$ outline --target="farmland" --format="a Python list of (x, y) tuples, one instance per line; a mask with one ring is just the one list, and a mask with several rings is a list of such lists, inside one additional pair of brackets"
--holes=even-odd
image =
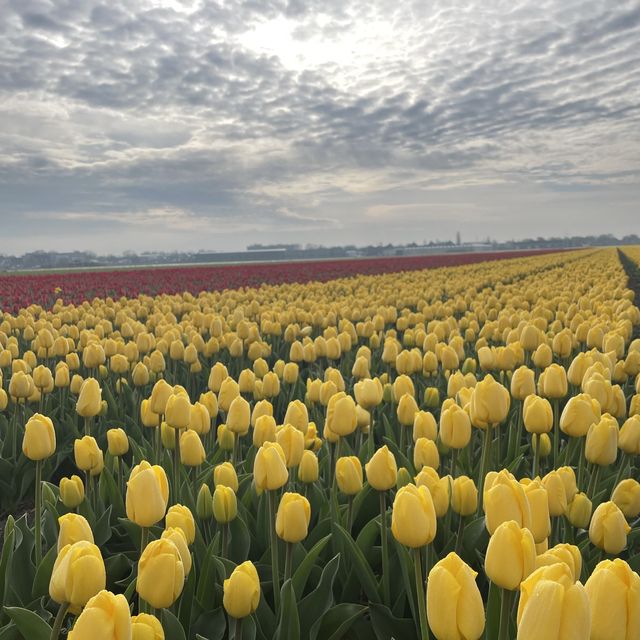
[(0, 510), (6, 517), (0, 559), (0, 638), (179, 640), (235, 638), (503, 640), (558, 639), (629, 640), (640, 636), (640, 316), (637, 294), (640, 247), (549, 252), (466, 255), (0, 276)]

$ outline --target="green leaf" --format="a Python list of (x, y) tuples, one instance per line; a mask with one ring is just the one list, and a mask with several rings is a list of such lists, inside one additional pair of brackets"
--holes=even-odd
[(413, 640), (417, 638), (416, 627), (414, 621), (410, 619), (400, 618), (395, 617), (387, 607), (381, 604), (377, 604), (371, 603), (369, 607), (372, 625), (375, 635), (378, 640), (387, 640), (394, 638), (405, 640)]
[(329, 534), (315, 544), (313, 548), (307, 553), (304, 559), (299, 565), (292, 578), (293, 585), (296, 596), (299, 600), (302, 597), (309, 575), (316, 562), (317, 559), (327, 544), (331, 537)]
[(35, 613), (26, 609), (18, 607), (5, 607), (5, 611), (13, 621), (23, 637), (27, 640), (49, 640), (52, 632), (51, 627), (41, 618)]
[(338, 554), (327, 563), (323, 570), (318, 586), (299, 603), (298, 612), (301, 622), (301, 631), (303, 637), (307, 637), (312, 623), (326, 611), (330, 608), (334, 601), (333, 592), (333, 586), (338, 569), (340, 565), (340, 554)]
[(297, 604), (292, 582), (289, 578), (283, 585), (281, 589), (281, 609), (279, 621), (274, 640), (300, 640), (300, 629)]
[(500, 617), (500, 607), (501, 603), (500, 594), (500, 588), (493, 583), (490, 583), (489, 593), (487, 598), (486, 615), (485, 637), (488, 639), (497, 638), (499, 633)]
[(48, 551), (37, 568), (33, 584), (32, 595), (35, 598), (39, 598), (48, 594), (50, 581), (53, 568), (57, 555), (57, 548), (54, 546)]
[[(207, 611), (203, 613), (193, 622), (191, 631), (196, 633), (196, 638), (206, 638), (206, 640), (222, 640), (225, 636), (227, 628), (227, 619), (222, 606), (211, 611)], [(166, 640), (169, 640), (168, 635)]]
[(242, 563), (247, 559), (251, 543), (251, 536), (247, 527), (243, 520), (239, 516), (228, 524), (231, 536), (229, 546), (229, 558), (238, 564)]
[[(13, 517), (9, 516), (5, 526), (5, 530), (4, 541), (0, 558), (0, 602), (2, 603), (6, 602), (5, 597), (5, 591), (8, 579), (7, 572), (7, 567), (10, 566), (14, 550), (15, 538), (15, 529)], [(0, 613), (0, 619), (2, 617)]]
[(310, 640), (340, 640), (349, 630), (356, 620), (365, 614), (368, 609), (366, 606), (352, 603), (343, 603), (335, 606), (326, 611), (322, 617), (316, 620), (311, 629)]
[(191, 616), (195, 590), (197, 581), (196, 576), (196, 567), (194, 564), (185, 584), (180, 600), (178, 618), (187, 636), (189, 636)]
[(186, 640), (184, 629), (176, 617), (167, 609), (163, 609), (161, 615), (161, 620), (166, 639), (169, 638), (172, 640)]
[(344, 528), (335, 523), (334, 528), (337, 538), (342, 546), (344, 553), (344, 557), (348, 559), (352, 563), (364, 590), (369, 600), (375, 603), (380, 603), (381, 601), (377, 583), (375, 576), (369, 564), (359, 548)]

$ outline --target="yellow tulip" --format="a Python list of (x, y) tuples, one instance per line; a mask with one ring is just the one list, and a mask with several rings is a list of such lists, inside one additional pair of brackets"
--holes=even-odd
[(393, 503), (391, 531), (397, 541), (411, 548), (419, 548), (432, 542), (436, 533), (436, 514), (432, 498), (428, 489), (423, 486), (418, 487), (412, 484), (407, 484), (398, 490)]
[(276, 518), (276, 532), (278, 536), (286, 542), (293, 543), (301, 542), (307, 535), (311, 512), (310, 503), (306, 498), (297, 493), (289, 492), (285, 492), (280, 500)]
[(215, 466), (213, 472), (214, 487), (222, 485), (231, 488), (234, 493), (237, 493), (238, 489), (238, 479), (236, 471), (233, 465), (229, 462), (225, 462)]
[(627, 519), (631, 519), (636, 518), (640, 513), (640, 483), (636, 480), (632, 478), (628, 478), (623, 480), (615, 487), (610, 500), (618, 506)]
[(366, 463), (365, 468), (368, 483), (373, 488), (379, 491), (386, 491), (395, 486), (397, 478), (397, 466), (395, 458), (386, 445), (376, 451), (370, 460)]
[(143, 613), (136, 616), (131, 616), (131, 640), (165, 640), (165, 634), (161, 622), (154, 615)]
[[(94, 640), (120, 640), (132, 638), (132, 628), (129, 604), (125, 596), (121, 594), (117, 595), (107, 591), (103, 590), (89, 600), (82, 612), (75, 622), (73, 627), (68, 636), (68, 640), (83, 640), (87, 638)], [(158, 638), (150, 638), (149, 640), (164, 640), (162, 635)], [(133, 636), (133, 640), (138, 640), (137, 636)], [(148, 640), (144, 635), (141, 640)]]
[(585, 589), (589, 600), (591, 611), (591, 640), (629, 640), (640, 637), (640, 576), (630, 568), (626, 562), (617, 558), (613, 560), (603, 560), (595, 568), (585, 585)]
[(564, 563), (557, 563), (549, 566), (543, 566), (532, 573), (521, 585), (521, 592), (517, 615), (518, 640), (565, 640), (583, 638), (589, 638), (591, 619), (589, 602), (585, 589), (581, 583), (576, 583), (568, 565)]
[(279, 443), (265, 442), (258, 450), (254, 462), (253, 473), (256, 486), (259, 490), (275, 490), (280, 488), (286, 484), (289, 476), (286, 464), (285, 454)]
[(49, 593), (52, 599), (59, 604), (69, 603), (72, 613), (78, 613), (87, 603), (90, 599), (106, 587), (106, 571), (100, 550), (92, 543), (84, 539), (73, 544), (68, 544), (61, 549), (57, 557), (53, 568), (49, 585)]
[(193, 515), (189, 508), (183, 505), (175, 504), (170, 507), (166, 514), (165, 522), (166, 524), (166, 528), (180, 528), (184, 533), (188, 544), (191, 545), (195, 540), (195, 523)]
[(359, 459), (355, 456), (345, 456), (337, 459), (335, 471), (336, 479), (339, 490), (346, 495), (355, 495), (362, 489), (363, 483), (363, 473), (362, 466)]
[(88, 521), (81, 515), (71, 513), (58, 517), (59, 531), (57, 545), (58, 554), (65, 545), (72, 545), (79, 541), (87, 541), (94, 544), (94, 536)]
[(78, 475), (73, 475), (69, 478), (62, 478), (59, 483), (60, 501), (69, 509), (75, 509), (84, 499), (84, 485), (82, 480)]
[(128, 519), (143, 527), (149, 527), (157, 523), (165, 516), (169, 494), (168, 480), (164, 469), (158, 465), (151, 466), (147, 461), (143, 461), (132, 469), (127, 485), (126, 498), (126, 511)]
[(80, 416), (85, 418), (94, 417), (100, 413), (102, 404), (102, 391), (98, 382), (95, 378), (86, 378), (82, 384), (76, 406), (76, 411)]
[(237, 502), (236, 495), (232, 488), (222, 485), (217, 485), (213, 495), (213, 513), (215, 518), (218, 523), (225, 524), (233, 520), (237, 515)]
[(260, 599), (260, 583), (258, 575), (254, 565), (249, 561), (245, 561), (234, 569), (230, 577), (223, 582), (223, 605), (227, 614), (235, 618), (241, 619), (250, 615), (257, 609)]
[(162, 538), (149, 543), (141, 554), (138, 566), (138, 575), (136, 583), (136, 590), (140, 597), (156, 609), (167, 608), (173, 605), (180, 595), (183, 589), (185, 581), (185, 571), (178, 547), (170, 539)]
[(482, 597), (475, 580), (477, 573), (461, 560), (457, 554), (452, 552), (433, 566), (428, 576), (426, 596), (428, 623), (437, 640), (479, 640), (483, 635), (485, 623), (485, 615)]
[(108, 452), (113, 456), (123, 456), (129, 451), (129, 442), (126, 432), (121, 428), (112, 428), (107, 431)]
[(492, 582), (503, 589), (514, 590), (518, 588), (521, 582), (529, 576), (535, 568), (536, 552), (534, 539), (529, 529), (520, 527), (517, 522), (510, 520), (501, 524), (497, 527), (489, 540), (485, 558), (485, 572)]
[(55, 430), (51, 419), (43, 415), (37, 413), (30, 417), (25, 426), (22, 448), (24, 455), (32, 461), (40, 461), (48, 458), (55, 453), (56, 445), (56, 439)]
[(602, 503), (598, 506), (593, 514), (589, 528), (589, 538), (594, 545), (610, 554), (615, 555), (619, 554), (625, 547), (627, 543), (627, 534), (631, 530), (621, 510), (615, 503), (610, 501)]

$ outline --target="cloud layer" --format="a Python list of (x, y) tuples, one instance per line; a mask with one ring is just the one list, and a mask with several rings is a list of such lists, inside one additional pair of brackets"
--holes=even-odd
[(459, 228), (464, 239), (576, 233), (635, 231), (640, 181), (640, 3), (583, 0), (447, 1), (329, 0), (109, 0), (0, 0), (0, 215), (5, 237), (13, 240), (2, 251), (82, 247), (100, 251), (241, 248), (253, 241), (351, 242), (360, 243), (452, 237)]

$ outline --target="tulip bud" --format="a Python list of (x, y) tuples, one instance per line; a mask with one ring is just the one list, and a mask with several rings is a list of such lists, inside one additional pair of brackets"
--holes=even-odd
[(564, 483), (562, 478), (556, 470), (552, 470), (542, 478), (542, 483), (547, 492), (549, 508), (549, 515), (556, 517), (561, 516), (565, 513), (567, 506), (567, 497)]
[(536, 557), (536, 569), (545, 566), (549, 566), (556, 563), (561, 562), (565, 563), (570, 569), (573, 581), (579, 580), (582, 567), (582, 556), (580, 550), (577, 546), (571, 544), (561, 543), (541, 554)]
[(633, 456), (640, 455), (640, 415), (636, 414), (625, 421), (619, 433), (618, 445), (621, 450), (626, 453)]
[(615, 462), (617, 455), (617, 448), (619, 429), (617, 420), (610, 415), (605, 413), (601, 417), (599, 422), (591, 425), (587, 434), (585, 450), (585, 457), (588, 461), (601, 466), (611, 465)]
[(397, 475), (397, 466), (395, 458), (386, 445), (376, 451), (365, 467), (368, 484), (378, 491), (387, 491), (396, 485)]
[(125, 432), (122, 428), (112, 428), (107, 431), (108, 451), (113, 457), (125, 455), (129, 449), (129, 443), (128, 438)]
[(223, 485), (217, 485), (213, 495), (213, 511), (215, 519), (218, 523), (225, 524), (233, 520), (237, 515), (237, 504), (236, 495), (231, 488)]
[(468, 516), (474, 513), (477, 509), (478, 493), (474, 481), (465, 475), (456, 477), (453, 481), (451, 507), (453, 511), (461, 516)]
[(483, 503), (485, 515), (485, 524), (488, 532), (492, 535), (500, 524), (512, 520), (516, 522), (519, 527), (529, 528), (531, 524), (531, 510), (523, 486), (519, 484), (506, 469), (498, 473), (489, 473), (486, 477), (484, 487)]
[(592, 505), (591, 500), (587, 497), (585, 493), (577, 493), (572, 500), (567, 506), (566, 517), (573, 526), (577, 528), (586, 529), (589, 525), (591, 519), (592, 509)]
[(167, 401), (165, 409), (165, 418), (168, 425), (174, 429), (186, 429), (189, 425), (191, 409), (191, 404), (188, 398), (180, 394), (181, 395), (172, 394)]
[(153, 387), (150, 399), (150, 408), (156, 415), (164, 415), (166, 411), (166, 406), (170, 397), (173, 395), (173, 389), (162, 377)]
[(518, 640), (538, 640), (542, 638), (589, 638), (591, 622), (591, 612), (585, 589), (580, 582), (576, 583), (571, 573), (571, 569), (564, 562), (541, 567), (532, 573), (521, 585), (521, 592), (517, 615)]
[(48, 458), (55, 453), (56, 445), (56, 439), (55, 430), (51, 419), (36, 412), (26, 423), (22, 446), (23, 454), (32, 461), (40, 461)]
[(70, 384), (70, 374), (68, 366), (63, 362), (59, 362), (56, 366), (55, 373), (54, 386), (57, 388), (67, 388)]
[(61, 478), (59, 485), (60, 499), (65, 507), (69, 509), (75, 509), (84, 499), (84, 484), (80, 477), (76, 475), (73, 475), (69, 478)]
[(535, 568), (536, 552), (534, 539), (529, 529), (519, 527), (517, 522), (510, 520), (501, 524), (496, 528), (489, 541), (485, 558), (485, 572), (492, 582), (503, 589), (514, 590), (518, 588), (521, 582), (529, 576)]
[(591, 620), (590, 639), (595, 640), (627, 640), (640, 637), (640, 578), (624, 560), (617, 558), (613, 560), (603, 560), (598, 564), (584, 586), (588, 597), (591, 610)]
[(585, 394), (579, 394), (569, 399), (562, 412), (559, 423), (561, 430), (568, 435), (574, 437), (578, 437), (586, 435), (591, 425), (597, 423), (600, 418), (600, 406), (598, 401)]
[(275, 442), (276, 440), (276, 423), (274, 418), (270, 415), (262, 415), (257, 418), (254, 428), (253, 437), (253, 445), (258, 448), (262, 446), (266, 441)]
[(235, 440), (235, 434), (227, 428), (226, 424), (220, 424), (217, 428), (217, 442), (219, 447), (224, 451), (233, 451)]
[(195, 541), (195, 523), (193, 515), (188, 507), (179, 504), (175, 504), (169, 508), (166, 515), (165, 522), (167, 528), (178, 528), (182, 530), (185, 535), (186, 542), (190, 545)]
[(454, 403), (448, 408), (443, 410), (440, 417), (440, 436), (443, 444), (450, 448), (461, 449), (468, 445), (471, 437), (471, 424), (468, 413)]
[(413, 395), (408, 393), (406, 393), (400, 398), (397, 409), (397, 415), (399, 423), (403, 426), (412, 426), (414, 422), (414, 419), (419, 410), (415, 399)]
[(144, 363), (138, 362), (133, 369), (132, 374), (132, 379), (134, 386), (138, 387), (145, 386), (149, 384), (150, 378), (149, 370)]
[[(303, 433), (306, 434), (309, 424), (309, 418), (307, 409), (304, 403), (297, 399), (289, 403), (284, 418), (283, 424), (290, 424)], [(271, 406), (268, 401), (264, 401), (270, 406)]]
[(355, 456), (337, 458), (335, 471), (336, 479), (339, 490), (346, 495), (355, 495), (362, 489), (363, 483), (363, 473), (362, 466), (359, 459)]
[(510, 395), (506, 388), (496, 382), (491, 375), (487, 375), (482, 381), (477, 384), (473, 391), (469, 405), (469, 413), (472, 425), (478, 428), (486, 429), (490, 426), (495, 427), (505, 420), (509, 410), (510, 404)]
[(436, 443), (432, 440), (425, 438), (418, 438), (414, 447), (414, 467), (417, 469), (421, 469), (426, 466), (438, 469), (440, 464), (440, 459), (438, 449)]
[(593, 514), (589, 529), (589, 538), (594, 545), (610, 554), (615, 555), (619, 554), (625, 547), (627, 543), (627, 535), (630, 530), (623, 513), (614, 502), (606, 502), (599, 505)]
[(631, 477), (623, 480), (615, 487), (611, 497), (611, 501), (616, 504), (625, 516), (629, 519), (636, 518), (640, 513), (640, 483)]
[(165, 640), (165, 634), (161, 622), (154, 615), (143, 613), (136, 616), (132, 616), (131, 621), (131, 640)]
[(197, 467), (206, 461), (206, 453), (202, 442), (197, 432), (191, 429), (183, 430), (180, 436), (180, 457), (182, 465), (189, 467)]
[(361, 380), (354, 385), (354, 393), (357, 403), (364, 408), (368, 410), (379, 405), (382, 401), (383, 389), (381, 383), (377, 378), (375, 379), (366, 378)]
[(84, 436), (83, 438), (74, 440), (74, 457), (76, 466), (82, 471), (89, 472), (93, 475), (95, 470), (102, 467), (103, 461), (103, 453), (99, 448), (95, 439), (90, 436)]
[(549, 433), (553, 426), (553, 411), (549, 401), (534, 394), (526, 396), (523, 405), (523, 419), (525, 428), (529, 433), (538, 434)]
[(484, 631), (485, 621), (484, 603), (476, 582), (477, 573), (461, 560), (456, 553), (452, 552), (435, 564), (428, 575), (426, 599), (427, 603), (427, 613), (429, 626), (437, 640), (454, 639), (479, 640)]
[(431, 495), (427, 488), (423, 486), (417, 487), (411, 483), (398, 490), (393, 505), (391, 531), (397, 541), (411, 548), (418, 548), (426, 545), (433, 541), (436, 533), (436, 513)]
[(223, 581), (223, 605), (227, 614), (236, 619), (241, 619), (250, 615), (257, 609), (260, 599), (260, 581), (256, 570), (253, 564), (249, 561), (245, 561), (234, 569), (229, 578)]
[(80, 416), (85, 418), (97, 416), (101, 412), (102, 392), (100, 386), (97, 380), (93, 378), (86, 378), (82, 384), (76, 406), (76, 411)]
[(398, 471), (396, 483), (396, 487), (398, 490), (403, 487), (409, 484), (413, 484), (413, 480), (409, 472), (405, 467), (400, 467)]
[(208, 485), (203, 483), (197, 497), (196, 506), (196, 512), (198, 517), (202, 520), (207, 520), (213, 517), (213, 497)]
[(513, 398), (523, 400), (528, 396), (535, 393), (535, 385), (534, 372), (526, 366), (522, 366), (515, 370), (511, 379), (511, 394)]
[(303, 453), (298, 469), (298, 477), (300, 481), (306, 484), (314, 483), (318, 480), (319, 472), (318, 458), (312, 451), (306, 450)]
[(426, 411), (417, 411), (414, 416), (413, 427), (413, 439), (414, 443), (420, 438), (426, 438), (435, 441), (437, 437), (437, 425), (435, 419), (431, 413)]
[(276, 518), (276, 532), (278, 536), (286, 542), (293, 543), (301, 542), (307, 535), (311, 512), (309, 500), (299, 494), (290, 492), (285, 492), (280, 501)]
[(59, 554), (61, 549), (67, 545), (72, 545), (80, 541), (87, 541), (94, 544), (94, 535), (88, 522), (83, 516), (72, 513), (68, 513), (58, 518), (59, 530), (57, 545), (57, 550)]
[(61, 549), (54, 564), (49, 585), (49, 593), (52, 599), (59, 604), (69, 603), (72, 612), (77, 613), (86, 605), (89, 600), (104, 588), (106, 583), (106, 571), (100, 550), (91, 542), (82, 539), (74, 544), (68, 544)]
[(174, 542), (166, 538), (162, 538), (149, 543), (140, 556), (138, 567), (138, 575), (136, 583), (136, 590), (140, 597), (156, 609), (171, 607), (181, 594), (185, 581), (185, 570), (179, 550)]
[(339, 436), (345, 437), (353, 433), (357, 426), (357, 418), (356, 405), (354, 399), (342, 392), (338, 392), (331, 397), (327, 406), (327, 414), (325, 428)]
[(126, 511), (128, 519), (143, 527), (149, 527), (157, 523), (165, 516), (169, 494), (168, 481), (164, 469), (158, 465), (151, 466), (147, 461), (143, 461), (132, 469), (127, 485), (126, 498)]
[(14, 398), (19, 399), (25, 399), (32, 395), (35, 388), (35, 385), (31, 376), (23, 371), (18, 371), (12, 374), (9, 385), (9, 395)]
[(226, 462), (217, 465), (213, 471), (214, 486), (225, 486), (231, 488), (234, 492), (234, 493), (238, 491), (238, 480), (235, 468), (230, 462)]
[(289, 476), (286, 464), (285, 454), (279, 443), (265, 442), (258, 450), (255, 457), (253, 471), (256, 487), (260, 490), (275, 490), (280, 488), (286, 484)]
[(287, 468), (295, 467), (299, 465), (305, 448), (304, 435), (291, 425), (287, 424), (280, 428), (276, 432), (276, 441), (281, 447), (285, 455), (285, 459)]
[(447, 512), (449, 508), (451, 493), (452, 478), (449, 476), (439, 477), (437, 471), (430, 467), (423, 467), (422, 471), (416, 476), (416, 486), (427, 486), (432, 497), (437, 518), (442, 518)]
[(440, 404), (440, 399), (439, 392), (438, 388), (434, 387), (427, 387), (424, 392), (424, 400), (423, 405), (428, 408), (437, 408)]
[(129, 604), (125, 596), (121, 594), (117, 595), (107, 591), (103, 590), (89, 600), (82, 612), (75, 621), (73, 628), (68, 635), (68, 640), (82, 640), (86, 638), (93, 638), (101, 640), (119, 640), (123, 638), (131, 638), (135, 640), (164, 640), (164, 636), (138, 636), (134, 633), (132, 637), (132, 628)]
[(200, 395), (199, 402), (201, 404), (207, 409), (210, 419), (214, 419), (218, 414), (218, 404), (217, 399), (215, 395), (212, 391), (208, 391)]

